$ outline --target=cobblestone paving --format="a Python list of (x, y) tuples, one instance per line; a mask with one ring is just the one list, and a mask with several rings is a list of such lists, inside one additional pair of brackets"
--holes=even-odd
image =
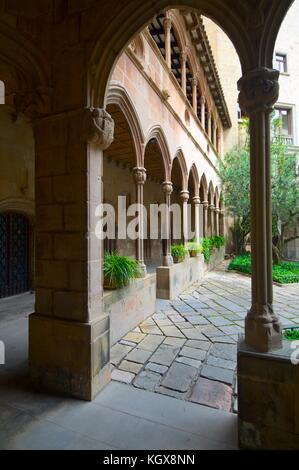
[[(112, 379), (145, 389), (177, 398), (228, 411), (237, 412), (236, 359), (238, 335), (244, 332), (244, 318), (250, 305), (250, 279), (239, 274), (226, 271), (226, 262), (219, 269), (208, 274), (200, 284), (195, 284), (176, 299), (172, 301), (157, 300), (157, 312), (141, 324), (113, 346), (111, 351)], [(283, 326), (299, 324), (299, 284), (280, 287), (274, 286), (275, 309), (280, 316)]]

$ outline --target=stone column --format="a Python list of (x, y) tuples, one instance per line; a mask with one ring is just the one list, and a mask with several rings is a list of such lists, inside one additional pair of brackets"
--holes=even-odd
[(192, 91), (193, 105), (193, 109), (196, 115), (197, 115), (197, 90), (198, 82), (197, 78), (193, 77), (192, 80)]
[(166, 63), (169, 69), (171, 69), (171, 32), (172, 24), (171, 19), (166, 17), (163, 22), (165, 38), (165, 57)]
[(186, 73), (187, 56), (187, 52), (183, 51), (180, 56), (181, 62), (181, 84), (183, 92), (186, 96), (186, 78), (187, 80)]
[(136, 258), (140, 265), (140, 276), (145, 278), (146, 274), (146, 266), (144, 262), (144, 204), (144, 196), (143, 198), (144, 190), (144, 185), (146, 181), (146, 172), (145, 168), (135, 167), (133, 170), (133, 176), (136, 186), (136, 202), (139, 206), (139, 213), (138, 211), (139, 219), (139, 235), (136, 244)]
[(166, 232), (167, 236), (166, 240), (163, 240), (163, 266), (172, 266), (173, 264), (173, 259), (171, 253), (171, 220), (170, 213), (171, 199), (171, 195), (173, 191), (173, 186), (172, 182), (167, 181), (162, 184), (162, 188), (165, 195), (165, 203), (167, 207), (168, 210), (166, 216)]
[(205, 130), (205, 114), (206, 100), (205, 96), (202, 95), (201, 98), (201, 123), (204, 130)]
[(212, 116), (210, 111), (208, 111), (208, 136), (211, 141), (212, 139)]
[(210, 236), (213, 237), (214, 235), (214, 214), (215, 208), (214, 204), (210, 204), (209, 207), (209, 211), (210, 227)]
[(81, 108), (73, 111), (58, 113), (34, 121), (34, 130), (36, 154), (35, 186), (36, 190), (36, 279), (35, 288), (36, 296), (35, 313), (29, 316), (29, 364), (31, 376), (37, 386), (50, 389), (90, 401), (110, 381), (110, 343), (109, 316), (103, 311), (102, 298), (102, 240), (96, 236), (97, 209), (102, 200), (102, 169), (103, 151), (113, 142), (114, 122), (104, 109)]
[(196, 243), (199, 243), (200, 239), (200, 202), (201, 204), (200, 197), (198, 196), (194, 196), (193, 199), (194, 208), (195, 212), (195, 239)]
[(219, 214), (219, 233), (221, 236), (225, 236), (225, 211), (226, 210), (222, 209)]
[(248, 345), (261, 352), (268, 352), (282, 347), (282, 331), (278, 316), (273, 312), (272, 260), (272, 216), (271, 183), (270, 140), (270, 115), (273, 104), (277, 101), (279, 94), (279, 86), (278, 82), (279, 72), (271, 69), (259, 68), (250, 72), (239, 80), (238, 87), (240, 92), (239, 101), (241, 108), (250, 118), (250, 163), (251, 195), (251, 244), (252, 266), (252, 304), (245, 321), (245, 340)]
[(203, 201), (203, 214), (204, 218), (203, 222), (204, 224), (203, 229), (204, 237), (208, 237), (209, 236), (208, 229), (208, 216), (209, 202), (207, 201)]
[(220, 226), (219, 221), (220, 215), (220, 211), (219, 207), (216, 207), (215, 210), (215, 233), (218, 237), (220, 233), (219, 230)]
[(183, 242), (186, 248), (187, 248), (188, 236), (188, 205), (189, 195), (189, 191), (186, 190), (182, 190), (180, 193), (180, 197), (182, 201), (183, 205)]
[(218, 150), (217, 147), (217, 127), (216, 122), (214, 122), (213, 135), (213, 144), (216, 149), (217, 150)]

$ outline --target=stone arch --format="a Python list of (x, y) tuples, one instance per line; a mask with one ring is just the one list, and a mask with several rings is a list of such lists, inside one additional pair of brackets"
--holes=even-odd
[(199, 177), (197, 168), (195, 162), (191, 165), (191, 167), (188, 176), (188, 182), (192, 176), (193, 180), (194, 188), (195, 192), (194, 196), (199, 196)]
[(122, 87), (116, 84), (112, 83), (109, 88), (107, 99), (107, 105), (111, 104), (115, 104), (119, 106), (125, 117), (129, 125), (129, 126), (133, 140), (136, 153), (136, 163), (140, 168), (143, 164), (143, 156), (144, 152), (145, 140), (140, 121), (138, 115), (130, 98), (126, 90)]
[(220, 196), (218, 186), (216, 186), (214, 196), (214, 203), (215, 207), (219, 208)]
[(168, 10), (166, 14), (166, 17), (170, 18), (172, 23), (172, 28), (175, 35), (181, 52), (186, 48), (186, 44), (187, 44), (185, 35), (182, 26), (178, 20), (177, 16), (176, 16), (172, 10)]
[(33, 224), (34, 226), (35, 208), (34, 201), (33, 201), (26, 199), (13, 198), (9, 198), (0, 201), (0, 213), (3, 212), (15, 212), (20, 213), (27, 216), (32, 226)]
[(214, 204), (214, 194), (215, 196), (214, 186), (212, 181), (211, 180), (209, 184), (208, 195), (208, 199), (210, 204)]
[(171, 167), (171, 172), (172, 174), (173, 165), (175, 160), (177, 159), (179, 163), (181, 171), (182, 177), (182, 190), (187, 190), (188, 188), (188, 171), (186, 163), (186, 160), (183, 153), (182, 149), (178, 149), (172, 162)]
[[(145, 143), (144, 148), (145, 149), (147, 145), (151, 140), (155, 139), (160, 150), (163, 160), (165, 175), (165, 181), (170, 181), (170, 176), (171, 160), (168, 143), (164, 133), (162, 129), (159, 125), (155, 125), (157, 126), (152, 127), (148, 133)], [(144, 166), (144, 152), (143, 151), (142, 165), (140, 166)]]
[(207, 201), (208, 193), (208, 188), (207, 179), (205, 173), (203, 173), (200, 180), (200, 191), (202, 195), (203, 199), (201, 202), (203, 203), (203, 202)]

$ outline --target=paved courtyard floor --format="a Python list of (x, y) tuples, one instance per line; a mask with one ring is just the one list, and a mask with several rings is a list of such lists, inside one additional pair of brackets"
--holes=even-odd
[[(209, 273), (201, 283), (193, 286), (173, 301), (158, 300), (156, 313), (137, 327), (111, 348), (111, 362), (114, 368), (112, 372), (113, 380), (133, 385), (135, 388), (144, 389), (207, 406), (231, 412), (237, 412), (236, 362), (238, 335), (244, 333), (244, 318), (250, 306), (250, 278), (226, 270), (227, 263), (223, 263), (219, 269)], [(283, 287), (274, 286), (275, 310), (280, 316), (283, 326), (299, 324), (299, 285), (288, 285)]]

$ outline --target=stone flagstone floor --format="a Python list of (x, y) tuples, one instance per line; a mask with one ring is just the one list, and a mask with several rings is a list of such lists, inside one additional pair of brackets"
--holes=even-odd
[[(144, 389), (226, 411), (237, 412), (236, 361), (238, 335), (244, 333), (244, 319), (250, 304), (250, 278), (226, 270), (227, 263), (223, 264), (218, 270), (208, 273), (202, 282), (194, 285), (173, 301), (157, 300), (157, 312), (141, 324), (113, 346), (111, 352), (112, 380), (129, 384), (137, 388)], [(299, 324), (299, 289), (298, 285), (274, 286), (275, 310), (280, 316), (283, 326)]]

